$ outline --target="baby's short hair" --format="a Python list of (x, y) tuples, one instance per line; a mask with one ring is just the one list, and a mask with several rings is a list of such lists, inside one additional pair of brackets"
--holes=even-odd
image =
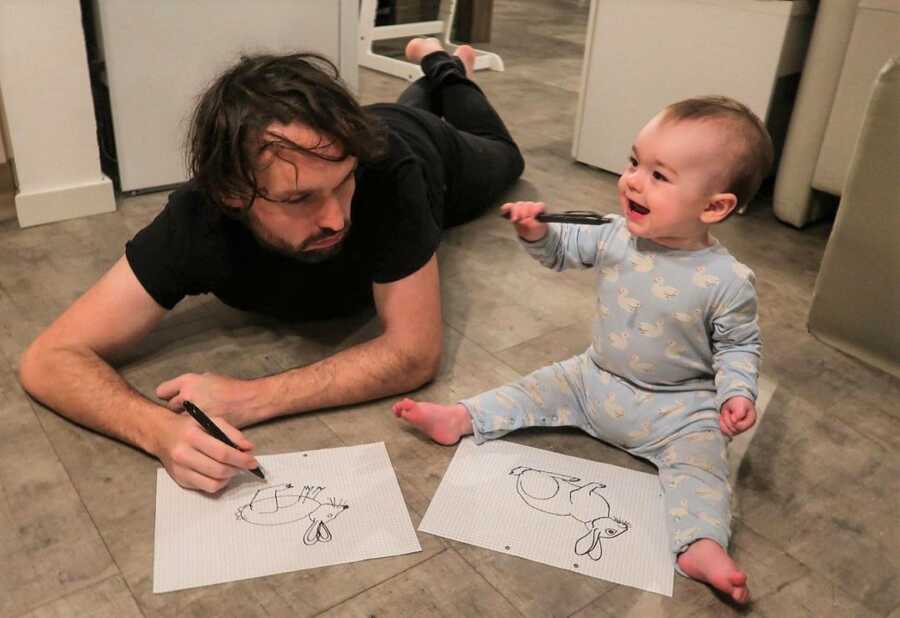
[(733, 134), (738, 144), (727, 181), (726, 191), (735, 194), (738, 208), (744, 206), (753, 198), (772, 167), (774, 156), (772, 140), (765, 126), (758, 116), (742, 103), (725, 96), (703, 96), (683, 100), (669, 105), (663, 111), (663, 121), (704, 120), (711, 120), (723, 122)]

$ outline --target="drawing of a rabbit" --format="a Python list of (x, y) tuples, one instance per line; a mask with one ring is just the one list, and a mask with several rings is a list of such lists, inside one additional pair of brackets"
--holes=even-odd
[(605, 485), (595, 482), (583, 483), (576, 477), (520, 466), (510, 470), (510, 475), (517, 476), (517, 492), (526, 504), (537, 510), (553, 515), (570, 517), (582, 523), (589, 530), (575, 542), (575, 554), (580, 555), (587, 555), (595, 561), (600, 559), (602, 555), (601, 539), (610, 539), (621, 535), (629, 529), (629, 524), (610, 515), (610, 504), (598, 493)]
[(269, 526), (286, 524), (308, 518), (311, 522), (304, 535), (303, 542), (307, 545), (313, 545), (319, 542), (328, 542), (333, 539), (327, 524), (350, 506), (339, 503), (333, 499), (323, 502), (317, 499), (318, 494), (325, 488), (321, 486), (305, 486), (300, 490), (296, 490), (293, 484), (287, 483), (258, 490), (249, 503), (238, 508), (236, 517), (252, 524)]

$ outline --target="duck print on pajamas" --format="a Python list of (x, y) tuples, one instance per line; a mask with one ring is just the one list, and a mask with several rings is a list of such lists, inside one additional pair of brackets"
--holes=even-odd
[(524, 382), (523, 386), (526, 392), (537, 405), (542, 406), (546, 403), (540, 391), (540, 386), (535, 380)]
[(678, 296), (679, 290), (669, 285), (666, 285), (664, 277), (658, 276), (653, 279), (653, 283), (651, 287), (651, 290), (654, 296), (663, 300), (670, 300)]
[(677, 415), (681, 413), (686, 409), (686, 405), (680, 400), (676, 400), (675, 402), (670, 405), (660, 408), (658, 412), (658, 416), (663, 417), (673, 415)]
[(612, 346), (613, 347), (619, 350), (625, 350), (628, 346), (628, 342), (630, 335), (626, 330), (626, 332), (618, 333), (614, 332), (609, 334), (609, 340)]
[(697, 308), (688, 313), (689, 312), (681, 312), (681, 311), (673, 313), (674, 319), (683, 324), (692, 325), (696, 326), (702, 323), (703, 319), (703, 314), (701, 309)]
[(687, 516), (689, 513), (687, 502), (687, 500), (682, 499), (677, 507), (670, 509), (670, 514), (674, 519), (679, 520)]
[(639, 355), (635, 353), (631, 355), (629, 363), (629, 367), (640, 373), (650, 373), (655, 369), (655, 365), (653, 363), (641, 361)]
[(654, 338), (662, 336), (664, 323), (661, 318), (652, 324), (647, 322), (640, 322), (639, 329), (640, 334), (646, 337)]
[(619, 270), (618, 266), (614, 266), (609, 268), (601, 268), (601, 275), (606, 281), (611, 282), (616, 282), (619, 278)]
[(635, 312), (640, 306), (640, 301), (634, 298), (628, 296), (629, 292), (628, 288), (620, 288), (618, 296), (618, 305), (624, 310), (630, 313)]
[(625, 415), (625, 411), (624, 407), (617, 403), (616, 400), (615, 393), (609, 393), (604, 403), (604, 409), (607, 415), (613, 418), (617, 419), (621, 418)]
[(628, 433), (628, 437), (635, 442), (639, 442), (645, 440), (651, 433), (651, 422), (648, 420), (643, 422), (638, 430), (634, 431)]
[(688, 351), (687, 347), (675, 340), (671, 340), (667, 342), (665, 349), (665, 356), (671, 359), (676, 360)]
[(635, 254), (629, 259), (634, 271), (639, 272), (648, 272), (654, 269), (654, 259), (652, 256), (643, 254)]
[(701, 265), (695, 268), (695, 273), (692, 278), (693, 284), (701, 288), (705, 288), (713, 286), (719, 283), (719, 278), (715, 276), (707, 274), (705, 266)]

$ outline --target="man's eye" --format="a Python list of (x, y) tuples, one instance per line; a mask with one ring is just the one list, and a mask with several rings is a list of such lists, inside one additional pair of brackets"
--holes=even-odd
[(653, 174), (653, 178), (664, 182), (668, 182), (668, 178), (664, 175), (658, 171), (654, 171)]
[(632, 167), (636, 167), (638, 165), (638, 161), (633, 157), (629, 157), (629, 162)]

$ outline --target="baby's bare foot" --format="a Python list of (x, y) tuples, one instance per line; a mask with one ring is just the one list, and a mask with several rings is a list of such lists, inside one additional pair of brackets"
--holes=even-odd
[(429, 54), (438, 51), (442, 51), (443, 47), (438, 39), (433, 37), (418, 37), (409, 41), (405, 49), (406, 59), (415, 64), (420, 64), (423, 58)]
[(418, 428), (438, 443), (446, 445), (452, 445), (457, 443), (461, 437), (472, 433), (471, 419), (468, 412), (464, 406), (460, 404), (448, 406), (425, 402), (416, 402), (408, 397), (394, 404), (393, 411), (396, 417), (402, 418)]
[(678, 557), (677, 561), (680, 568), (690, 577), (709, 584), (723, 593), (729, 595), (736, 603), (745, 604), (751, 599), (746, 574), (740, 570), (722, 546), (710, 539), (699, 539)]
[(473, 80), (475, 73), (475, 64), (476, 52), (470, 45), (460, 45), (454, 53), (463, 63), (465, 67), (465, 72), (468, 79)]

